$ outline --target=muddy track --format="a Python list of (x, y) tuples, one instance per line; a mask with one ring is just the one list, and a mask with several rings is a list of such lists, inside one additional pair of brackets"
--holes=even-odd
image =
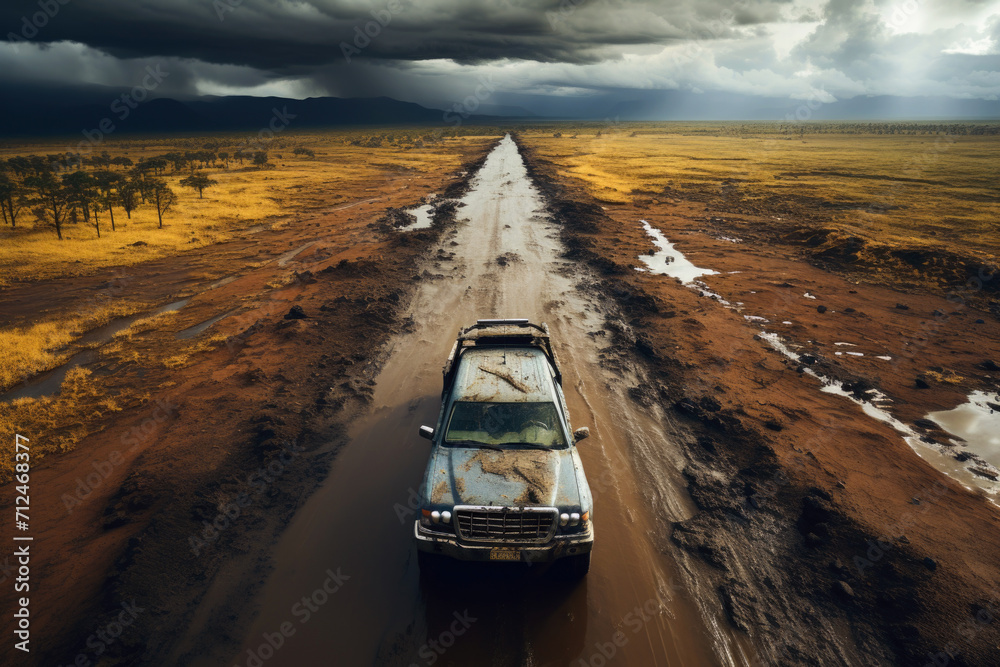
[[(773, 416), (743, 387), (705, 386), (701, 369), (677, 351), (686, 341), (678, 330), (705, 329), (681, 304), (693, 293), (680, 285), (676, 296), (649, 292), (636, 281), (633, 266), (607, 251), (628, 235), (596, 202), (564, 182), (526, 147), (508, 140), (464, 168), (471, 176), (442, 195), (462, 200), (428, 230), (400, 233), (392, 209), (369, 228), (382, 241), (366, 255), (321, 263), (296, 291), (310, 318), (289, 321), (276, 312), (236, 331), (227, 350), (207, 357), (202, 372), (230, 379), (222, 396), (210, 385), (186, 398), (213, 406), (198, 412), (228, 453), (174, 490), (168, 463), (138, 464), (101, 510), (107, 531), (151, 513), (148, 526), (131, 538), (96, 609), (46, 658), (69, 661), (95, 627), (113, 618), (123, 600), (138, 599), (148, 612), (104, 654), (109, 664), (266, 665), (337, 664), (547, 665), (611, 663), (635, 665), (912, 664), (948, 644), (948, 632), (961, 604), (980, 609), (963, 582), (928, 567), (925, 554), (900, 542), (862, 578), (852, 572), (852, 559), (876, 534), (857, 522), (834, 476), (817, 485), (805, 483), (777, 444), (800, 405)], [(593, 429), (580, 451), (595, 498), (596, 546), (591, 574), (578, 586), (559, 583), (542, 567), (461, 567), (421, 574), (412, 545), (413, 502), (429, 451), (416, 426), (434, 421), (439, 407), (441, 366), (458, 328), (480, 317), (523, 317), (549, 322), (559, 354), (572, 424)], [(762, 347), (750, 341), (745, 384), (766, 386), (777, 371)], [(235, 504), (241, 515), (193, 555), (189, 537)], [(952, 665), (986, 663), (996, 632), (987, 627)], [(248, 475), (277, 461), (279, 473), (258, 492)], [(954, 598), (937, 617), (931, 612), (950, 593)], [(196, 453), (178, 442), (180, 461)], [(880, 440), (859, 426), (855, 437)]]
[[(363, 247), (336, 250), (344, 241), (335, 226), (324, 239), (326, 248), (281, 270), (300, 276), (229, 327), (232, 334), (222, 347), (206, 354), (192, 370), (169, 373), (173, 406), (168, 419), (145, 444), (152, 445), (115, 471), (72, 517), (78, 524), (90, 522), (91, 542), (112, 545), (123, 530), (131, 535), (122, 552), (113, 547), (114, 563), (107, 572), (91, 560), (84, 581), (72, 580), (77, 588), (94, 584), (101, 595), (88, 601), (86, 613), (62, 614), (74, 620), (61, 635), (48, 631), (34, 664), (61, 664), (100, 656), (103, 664), (170, 664), (170, 655), (213, 581), (233, 584), (224, 604), (212, 607), (224, 629), (221, 633), (209, 622), (213, 643), (223, 641), (235, 625), (224, 621), (243, 607), (268, 569), (267, 551), (291, 514), (322, 481), (342, 442), (345, 422), (370, 401), (371, 382), (386, 357), (379, 352), (392, 333), (407, 328), (406, 310), (420, 276), (413, 273), (415, 262), (454, 222), (454, 207), (439, 206), (433, 228), (405, 235), (376, 233)], [(52, 477), (46, 488), (72, 491), (74, 468), (107, 458), (107, 449), (116, 446), (123, 416), (105, 425), (106, 436), (92, 449), (47, 462), (41, 480)], [(116, 619), (123, 601), (133, 601), (142, 611), (121, 636), (105, 645), (93, 633)], [(460, 197), (468, 183), (466, 178), (453, 180), (444, 191), (445, 197)], [(285, 318), (290, 302), (302, 305), (306, 318)], [(483, 151), (462, 168), (473, 172), (486, 156)], [(60, 502), (53, 526), (67, 520)], [(144, 381), (155, 384), (163, 373), (151, 372)], [(220, 531), (206, 530), (212, 524), (224, 526)], [(337, 225), (337, 221), (321, 218), (321, 223)]]
[[(670, 556), (665, 521), (691, 517), (695, 509), (682, 489), (684, 460), (662, 415), (630, 399), (629, 392), (642, 383), (607, 342), (605, 303), (588, 292), (594, 276), (564, 257), (559, 228), (550, 221), (545, 203), (528, 177), (516, 145), (508, 138), (498, 144), (474, 179), (458, 210), (459, 224), (447, 233), (418, 270), (421, 279), (408, 310), (410, 326), (392, 337), (384, 350), (385, 360), (371, 387), (371, 402), (352, 418), (328, 477), (289, 522), (271, 556), (272, 568), (261, 591), (250, 601), (219, 580), (213, 587), (172, 659), (192, 665), (251, 664), (265, 654), (273, 665), (313, 664), (335, 654), (341, 664), (555, 665), (606, 660), (608, 650), (625, 665), (749, 665), (748, 643), (726, 624), (720, 607), (701, 609), (687, 575)], [(546, 567), (488, 567), (457, 564), (445, 572), (420, 573), (412, 543), (414, 494), (427, 460), (427, 445), (416, 436), (417, 425), (434, 422), (440, 399), (440, 369), (457, 329), (479, 317), (523, 316), (550, 324), (564, 371), (567, 399), (574, 424), (591, 426), (594, 434), (580, 450), (595, 496), (595, 526), (598, 542), (590, 575), (577, 586), (558, 581)], [(278, 651), (269, 645), (282, 627), (290, 632)], [(303, 597), (317, 607), (306, 614)], [(222, 633), (236, 642), (216, 641)]]
[[(818, 427), (797, 443), (777, 434), (803, 418), (807, 390), (781, 396), (776, 377), (783, 371), (751, 345), (740, 342), (718, 346), (746, 367), (742, 381), (776, 386), (766, 394), (750, 387), (706, 383), (698, 366), (685, 359), (681, 350), (697, 351), (707, 347), (697, 338), (722, 339), (740, 331), (707, 330), (698, 318), (681, 316), (703, 310), (689, 289), (671, 281), (657, 294), (647, 290), (627, 263), (612, 258), (613, 249), (631, 234), (587, 195), (557, 175), (556, 167), (524, 149), (531, 176), (549, 199), (571, 257), (589, 264), (600, 277), (593, 287), (618, 307), (606, 324), (620, 359), (632, 359), (655, 380), (631, 393), (643, 405), (663, 404), (686, 437), (675, 437), (685, 452), (684, 483), (698, 510), (691, 518), (673, 523), (671, 541), (701, 601), (722, 606), (730, 623), (751, 638), (762, 664), (992, 664), (999, 636), (990, 610), (995, 608), (997, 582), (987, 578), (973, 588), (963, 573), (939, 571), (937, 561), (905, 539), (918, 509), (903, 513), (903, 534), (890, 539), (857, 519), (866, 512), (825, 459), (821, 464), (812, 450), (826, 453), (842, 438), (867, 439), (873, 448), (882, 447), (879, 427), (863, 418), (840, 431), (834, 426)], [(914, 480), (912, 504), (935, 514), (931, 536), (940, 538), (957, 515), (980, 523), (979, 545), (962, 544), (972, 559), (992, 560), (995, 544), (990, 526), (996, 524), (995, 508), (945, 478), (939, 478), (889, 432), (903, 462), (893, 464)], [(717, 369), (730, 363), (716, 352), (708, 354)], [(951, 548), (937, 543), (934, 555), (939, 558)], [(818, 477), (811, 470), (819, 470), (820, 486), (803, 480)], [(892, 518), (877, 518), (873, 525), (891, 524)], [(777, 416), (759, 406), (778, 407)]]

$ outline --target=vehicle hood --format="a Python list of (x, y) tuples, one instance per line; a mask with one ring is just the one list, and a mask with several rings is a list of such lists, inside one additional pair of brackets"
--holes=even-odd
[(445, 505), (545, 506), (562, 507), (580, 505), (580, 496), (571, 448), (557, 450), (513, 449), (498, 451), (488, 449), (437, 447), (429, 463), (424, 496), (432, 506)]

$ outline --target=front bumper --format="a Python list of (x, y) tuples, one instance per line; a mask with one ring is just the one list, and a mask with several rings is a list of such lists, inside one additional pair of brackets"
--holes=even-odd
[(494, 548), (516, 549), (519, 553), (521, 562), (550, 562), (561, 558), (589, 553), (592, 549), (594, 538), (593, 523), (589, 522), (586, 532), (568, 535), (555, 535), (549, 542), (542, 544), (534, 543), (484, 542), (468, 543), (460, 541), (455, 534), (444, 534), (423, 529), (417, 519), (414, 523), (414, 533), (417, 549), (426, 553), (438, 554), (465, 561), (492, 561), (491, 554)]

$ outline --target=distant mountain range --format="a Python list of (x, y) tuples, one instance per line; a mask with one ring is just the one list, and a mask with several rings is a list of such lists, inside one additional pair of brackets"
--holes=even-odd
[[(417, 125), (447, 128), (460, 123), (494, 123), (508, 121), (581, 120), (611, 121), (698, 120), (805, 120), (1000, 119), (1000, 101), (954, 99), (942, 97), (860, 97), (828, 103), (815, 101), (757, 97), (717, 92), (695, 93), (688, 91), (644, 91), (640, 99), (625, 100), (613, 95), (578, 100), (570, 117), (564, 103), (548, 104), (542, 100), (530, 105), (484, 105), (468, 117), (386, 97), (354, 98), (319, 97), (301, 100), (274, 97), (208, 96), (189, 99), (161, 98), (139, 101), (121, 97), (126, 91), (94, 86), (56, 89), (41, 87), (20, 86), (0, 92), (5, 102), (0, 109), (0, 136), (57, 136), (80, 137), (114, 133), (118, 134), (231, 131), (248, 132), (289, 127), (294, 129), (351, 126)], [(529, 110), (533, 105), (541, 110), (536, 114)]]
[(806, 120), (920, 120), (957, 119), (1000, 119), (1000, 101), (938, 97), (863, 96), (823, 103), (818, 100), (761, 97), (719, 92), (694, 93), (687, 91), (658, 91), (641, 99), (617, 101), (602, 117), (624, 121), (683, 120), (727, 120), (782, 121), (791, 119)]
[[(344, 99), (332, 97), (312, 98), (302, 100), (273, 97), (230, 96), (226, 97), (203, 97), (191, 100), (160, 98), (140, 102), (130, 99), (123, 100), (113, 92), (98, 103), (90, 93), (82, 97), (68, 95), (63, 99), (48, 93), (40, 96), (20, 95), (17, 103), (5, 104), (0, 110), (0, 136), (79, 135), (101, 133), (154, 133), (232, 131), (257, 132), (264, 129), (311, 128), (342, 126), (427, 125), (449, 127), (461, 117), (452, 114), (445, 118), (445, 112), (385, 97)], [(492, 120), (496, 117), (470, 116), (461, 122)]]

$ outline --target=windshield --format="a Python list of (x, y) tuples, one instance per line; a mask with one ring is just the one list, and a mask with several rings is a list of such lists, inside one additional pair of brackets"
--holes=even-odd
[(454, 405), (448, 423), (444, 444), (456, 445), (460, 444), (515, 447), (519, 446), (538, 446), (548, 448), (561, 448), (566, 444), (557, 409), (553, 402), (491, 403), (458, 401)]

